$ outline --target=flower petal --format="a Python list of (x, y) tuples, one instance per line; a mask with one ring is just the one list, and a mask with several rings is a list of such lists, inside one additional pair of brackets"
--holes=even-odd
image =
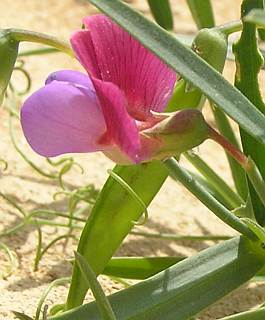
[(27, 140), (33, 149), (38, 153), (44, 156), (49, 157), (55, 156), (66, 153), (84, 152), (88, 152), (108, 149), (108, 147), (97, 142), (106, 130), (106, 126), (104, 118), (95, 93), (82, 86), (67, 82), (63, 82), (54, 80), (36, 92), (27, 99), (24, 104), (21, 111), (21, 117), (22, 127)]
[(70, 70), (62, 70), (51, 73), (50, 75), (49, 75), (45, 82), (46, 85), (51, 83), (53, 80), (73, 83), (76, 85), (80, 85), (87, 88), (91, 91), (95, 91), (91, 80), (90, 77), (85, 74), (78, 71)]
[(128, 103), (127, 108), (129, 113), (137, 120), (144, 120), (149, 116), (150, 110), (162, 112), (172, 92), (176, 78), (176, 73), (172, 70), (157, 57), (125, 31), (107, 17), (103, 15), (95, 15), (84, 19), (84, 23), (88, 30), (83, 30), (75, 33), (71, 38), (71, 43), (80, 61), (90, 74), (95, 77), (104, 81), (108, 81), (117, 85), (125, 94)]
[[(115, 85), (109, 82), (104, 82), (95, 78), (92, 78), (93, 83), (97, 93), (102, 109), (105, 118), (107, 129), (105, 137), (107, 143), (110, 138), (118, 146), (120, 150), (124, 153), (135, 163), (139, 162), (140, 143), (140, 139), (136, 122), (128, 113), (126, 109), (126, 100), (121, 90)], [(104, 138), (102, 141), (104, 142)]]

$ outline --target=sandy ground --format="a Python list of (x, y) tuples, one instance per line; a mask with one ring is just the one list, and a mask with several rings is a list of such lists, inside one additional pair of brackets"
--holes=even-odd
[[(52, 280), (71, 275), (71, 268), (66, 259), (72, 256), (73, 251), (76, 247), (76, 241), (70, 241), (65, 251), (61, 243), (49, 250), (42, 260), (38, 271), (33, 273), (33, 261), (35, 254), (37, 234), (36, 229), (29, 226), (14, 235), (1, 238), (1, 242), (6, 244), (16, 253), (19, 263), (18, 267), (11, 276), (0, 279), (0, 320), (13, 319), (10, 309), (33, 315), (42, 292)], [(199, 235), (211, 233), (217, 234), (234, 235), (233, 231), (221, 222), (180, 185), (168, 179), (150, 207), (150, 220), (143, 229), (154, 232), (167, 232), (185, 235)], [(80, 28), (82, 17), (97, 11), (84, 1), (66, 0), (62, 1), (50, 0), (43, 1), (29, 0), (1, 0), (0, 5), (1, 17), (0, 22), (0, 28), (15, 27), (45, 32), (67, 40), (72, 31)], [(12, 146), (8, 132), (8, 120), (6, 112), (0, 110), (1, 123), (0, 156), (8, 161), (9, 167), (7, 171), (1, 173), (1, 180), (0, 191), (10, 195), (26, 209), (48, 208), (65, 211), (67, 204), (64, 197), (54, 201), (52, 197), (55, 192), (59, 190), (58, 186), (51, 181), (35, 173), (19, 156)], [(212, 243), (195, 243), (151, 240), (129, 236), (117, 254), (133, 256), (142, 255), (152, 256), (157, 255), (191, 255)], [(200, 316), (200, 320), (213, 319), (257, 306), (265, 300), (264, 284), (252, 284), (239, 289), (209, 309)], [(113, 167), (113, 163), (100, 154), (75, 155), (75, 160), (85, 168), (85, 173), (81, 175), (78, 169), (74, 169), (67, 175), (66, 182), (70, 185), (76, 187), (92, 182), (97, 188), (101, 188), (107, 176), (107, 169)], [(76, 62), (61, 54), (32, 57), (25, 59), (27, 68), (32, 76), (34, 90), (42, 85), (45, 78), (51, 71), (67, 68), (75, 69), (79, 68)], [(227, 164), (220, 148), (213, 143), (207, 142), (196, 151), (214, 167), (227, 181), (232, 181), (227, 169)], [(191, 34), (196, 30), (184, 0), (172, 1), (174, 9), (176, 31)], [(239, 17), (239, 5), (240, 1), (218, 0), (214, 2), (217, 23), (222, 23)], [(7, 228), (16, 225), (20, 219), (17, 211), (0, 198), (1, 228)], [(16, 139), (23, 150), (36, 163), (46, 169), (50, 168), (42, 158), (36, 155), (30, 150), (21, 134), (20, 128), (16, 125)], [(67, 292), (67, 287), (62, 286), (54, 289), (47, 299), (47, 304), (64, 303)], [(121, 286), (105, 277), (101, 277), (102, 284), (107, 293), (117, 291)], [(62, 233), (61, 229), (50, 227), (45, 229), (44, 243), (57, 234)], [(144, 13), (148, 13), (145, 1), (141, 0), (129, 1)], [(232, 65), (228, 64), (226, 74), (231, 80), (234, 71)], [(5, 257), (2, 253), (0, 270), (4, 273), (6, 265)]]

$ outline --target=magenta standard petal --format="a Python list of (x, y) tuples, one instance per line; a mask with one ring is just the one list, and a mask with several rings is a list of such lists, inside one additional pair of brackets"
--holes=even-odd
[(95, 78), (92, 78), (93, 83), (97, 93), (102, 109), (105, 118), (107, 129), (106, 133), (101, 141), (107, 143), (109, 140), (114, 142), (124, 154), (128, 156), (135, 163), (139, 162), (140, 143), (140, 139), (138, 129), (135, 121), (128, 113), (126, 109), (126, 100), (122, 91), (115, 85), (109, 82), (104, 82)]
[(106, 126), (104, 118), (96, 96), (93, 91), (79, 85), (67, 82), (63, 82), (54, 80), (36, 92), (27, 99), (24, 104), (21, 111), (21, 118), (22, 126), (26, 139), (34, 150), (41, 155), (48, 157), (56, 156), (64, 153), (87, 152), (109, 149), (107, 146), (97, 143), (106, 130)]
[(71, 38), (71, 44), (79, 60), (83, 66), (88, 72), (90, 75), (95, 77), (101, 79), (101, 77), (100, 70), (98, 65), (96, 53), (94, 49), (94, 45), (91, 38), (90, 32), (87, 30), (81, 30), (74, 33)]
[(125, 31), (107, 17), (103, 15), (96, 15), (84, 18), (84, 23), (88, 30), (83, 30), (75, 33), (71, 39), (72, 46), (80, 61), (90, 74), (102, 80), (114, 83), (125, 93), (128, 111), (136, 120), (146, 120), (151, 110), (159, 112), (163, 110), (167, 103), (171, 95), (176, 78), (176, 73), (172, 70), (157, 57), (138, 42)]

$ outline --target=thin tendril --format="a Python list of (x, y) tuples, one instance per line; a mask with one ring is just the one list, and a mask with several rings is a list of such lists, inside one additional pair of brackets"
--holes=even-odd
[[(13, 71), (17, 71), (21, 72), (24, 76), (26, 80), (26, 86), (24, 90), (22, 91), (20, 91), (16, 90), (17, 95), (19, 96), (27, 94), (30, 91), (31, 87), (31, 78), (29, 74), (23, 67), (17, 66), (15, 67), (14, 67)], [(12, 86), (13, 88), (14, 91), (14, 86)]]
[(4, 171), (8, 169), (8, 162), (6, 160), (2, 159), (0, 159), (0, 163), (2, 163), (4, 167), (3, 168), (2, 170)]
[(136, 201), (140, 204), (144, 211), (144, 217), (143, 221), (140, 222), (136, 221), (132, 221), (134, 225), (141, 225), (145, 224), (148, 219), (148, 212), (147, 207), (144, 202), (132, 188), (118, 175), (111, 170), (107, 170), (108, 174), (125, 189)]

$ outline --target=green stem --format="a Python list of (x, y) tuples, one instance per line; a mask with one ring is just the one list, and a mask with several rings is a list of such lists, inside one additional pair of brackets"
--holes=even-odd
[[(69, 228), (69, 225), (67, 224), (59, 223), (52, 221), (51, 221), (47, 219), (37, 219), (38, 224), (41, 225), (47, 225), (57, 227), (62, 227)], [(81, 226), (77, 225), (73, 225), (72, 228), (75, 229), (81, 230), (84, 228)], [(28, 222), (34, 225), (35, 223), (30, 221)]]
[(248, 159), (244, 153), (240, 151), (238, 147), (230, 143), (230, 141), (228, 140), (211, 127), (209, 125), (209, 138), (212, 139), (221, 146), (242, 166), (244, 170), (246, 170), (246, 166), (248, 162)]
[(6, 230), (3, 230), (0, 234), (0, 238), (5, 237), (17, 232), (18, 231), (24, 228), (26, 224), (25, 221), (22, 222), (13, 227)]
[(245, 171), (254, 189), (257, 194), (258, 198), (265, 207), (265, 182), (261, 174), (259, 169), (253, 160), (249, 157), (248, 157), (217, 132), (213, 128), (209, 127), (209, 133), (210, 137), (224, 148), (230, 155), (234, 157), (234, 158), (242, 167)]
[[(40, 215), (51, 215), (57, 217), (57, 216), (61, 217), (78, 221), (82, 222), (86, 222), (86, 219), (78, 217), (75, 216), (71, 217), (67, 214), (65, 214), (61, 212), (57, 211), (45, 210), (36, 210), (38, 211), (33, 211), (31, 214), (32, 217), (38, 217)], [(77, 209), (76, 213), (79, 212)]]
[[(240, 196), (245, 200), (247, 199), (249, 193), (248, 188), (246, 176), (244, 171), (242, 168), (232, 156), (225, 151), (226, 156), (229, 164), (236, 189)], [(240, 148), (238, 141), (232, 128), (227, 117), (224, 112), (215, 107), (213, 103), (210, 103), (213, 113), (217, 127), (220, 133), (234, 145)]]
[(40, 55), (44, 54), (57, 53), (59, 52), (58, 49), (52, 48), (43, 48), (39, 49), (25, 50), (24, 50), (21, 52), (19, 52), (18, 56), (21, 57), (29, 56), (34, 55)]
[(162, 233), (153, 233), (136, 231), (132, 231), (129, 233), (133, 235), (140, 236), (150, 238), (155, 238), (164, 240), (183, 241), (214, 241), (227, 240), (231, 238), (232, 237), (222, 235), (214, 236), (211, 235), (207, 236), (180, 236), (172, 234)]
[(242, 30), (242, 23), (239, 19), (238, 21), (233, 21), (216, 27), (219, 31), (224, 33), (224, 34), (228, 36), (233, 33), (238, 32)]
[(246, 170), (248, 177), (256, 191), (261, 201), (265, 208), (265, 182), (258, 168), (252, 159), (249, 156), (246, 166)]
[(40, 262), (41, 257), (42, 241), (43, 243), (42, 238), (42, 232), (40, 228), (37, 223), (38, 240), (37, 244), (35, 260), (34, 261), (34, 266), (33, 270), (34, 272), (38, 270), (39, 260)]
[(6, 195), (1, 192), (0, 193), (0, 197), (1, 197), (6, 200), (9, 204), (16, 208), (23, 216), (24, 217), (26, 217), (27, 213), (22, 207), (17, 204), (15, 200), (14, 200), (10, 197)]
[(236, 193), (234, 191), (220, 176), (215, 173), (215, 172), (205, 161), (195, 154), (185, 153), (185, 156), (194, 167), (201, 173), (217, 192), (221, 194), (224, 199), (229, 203), (232, 209), (236, 208), (241, 206), (244, 202), (240, 196)]
[(69, 235), (67, 232), (67, 234), (59, 236), (54, 239), (42, 250), (36, 255), (34, 267), (34, 271), (37, 271), (38, 269), (39, 263), (42, 258), (47, 251), (56, 243), (63, 239), (68, 238), (75, 238), (75, 236), (73, 235)]
[(5, 29), (7, 30), (2, 30), (2, 31), (11, 36), (14, 40), (19, 41), (33, 42), (35, 43), (44, 44), (50, 46), (71, 56), (72, 57), (74, 57), (74, 54), (69, 44), (52, 36), (47, 35), (42, 33), (31, 31), (20, 29)]
[(175, 159), (172, 158), (165, 161), (164, 163), (167, 168), (171, 174), (177, 178), (189, 191), (193, 194), (209, 209), (220, 219), (228, 225), (242, 234), (246, 236), (251, 239), (256, 239), (256, 237), (252, 231), (238, 218), (235, 216), (226, 208), (220, 203), (209, 193), (189, 174), (187, 173), (185, 169), (181, 168), (178, 163)]

